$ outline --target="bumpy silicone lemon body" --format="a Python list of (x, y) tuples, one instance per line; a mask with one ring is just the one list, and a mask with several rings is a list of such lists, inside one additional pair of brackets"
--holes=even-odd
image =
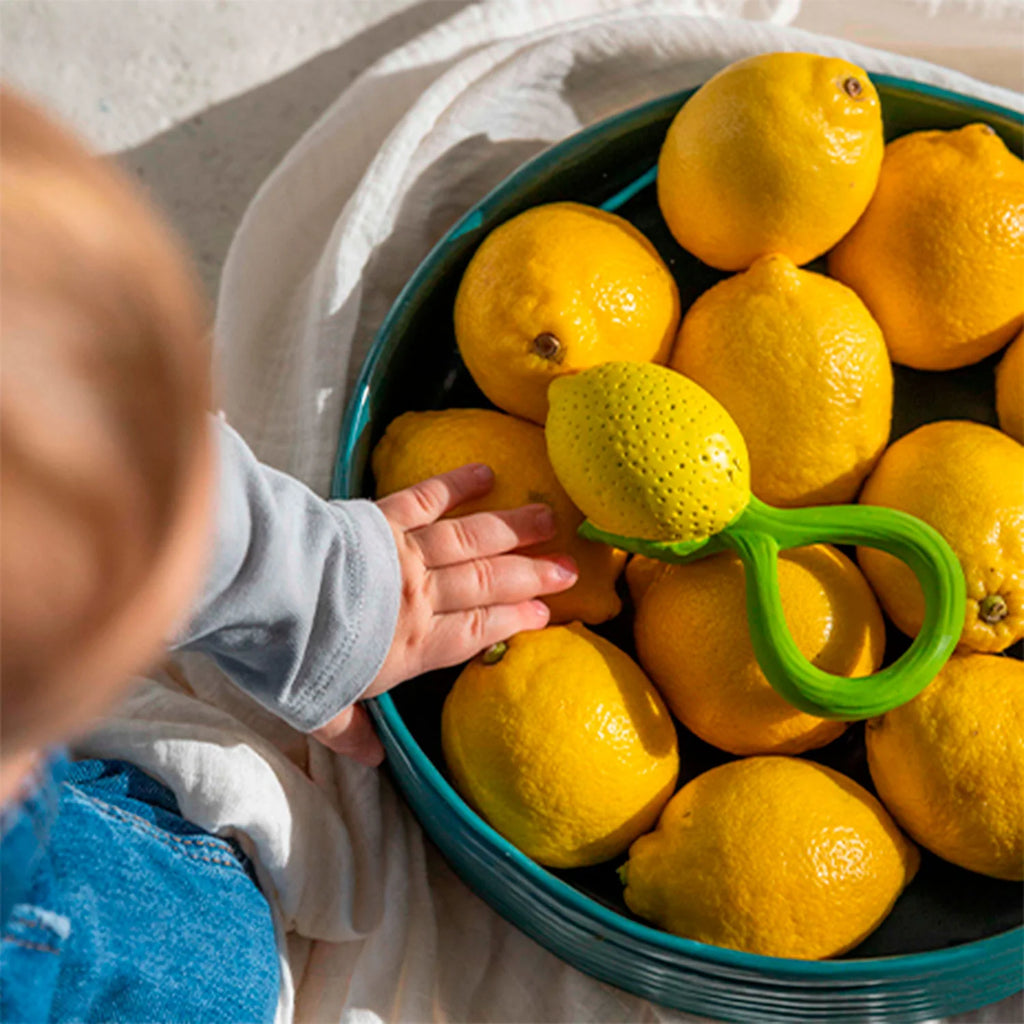
[(597, 624), (617, 615), (622, 605), (614, 587), (626, 555), (610, 547), (582, 539), (575, 532), (583, 518), (559, 483), (548, 460), (542, 427), (490, 410), (456, 409), (440, 411), (404, 413), (392, 422), (371, 456), (378, 498), (472, 461), (488, 464), (496, 474), (493, 488), (488, 494), (453, 511), (454, 516), (478, 511), (508, 509), (535, 502), (546, 503), (554, 512), (557, 532), (552, 540), (528, 549), (532, 554), (567, 553), (575, 559), (580, 573), (577, 583), (565, 592), (545, 597), (555, 623), (577, 619)]
[(550, 391), (551, 408), (545, 431), (551, 464), (572, 500), (597, 527), (619, 535), (662, 541), (685, 541), (705, 538), (719, 532), (745, 508), (750, 497), (748, 456), (741, 433), (719, 402), (694, 382), (673, 370), (658, 365), (614, 362), (553, 382)]
[(877, 790), (886, 807), (914, 839), (943, 858), (968, 869), (999, 878), (1017, 880), (1024, 878), (1024, 663), (1009, 657), (975, 654), (954, 656), (929, 686), (912, 701), (867, 723), (866, 740), (870, 771)]
[(879, 100), (864, 70), (841, 59), (801, 53), (768, 53), (736, 62), (714, 76), (686, 102), (670, 126), (658, 161), (658, 200), (667, 224), (681, 245), (712, 266), (727, 270), (744, 269), (760, 256), (779, 251), (801, 265), (829, 250), (854, 224), (867, 205), (877, 182), (884, 147)]
[(686, 313), (669, 364), (698, 383), (722, 403), (741, 430), (749, 452), (752, 492), (770, 505), (787, 507), (851, 501), (886, 445), (890, 433), (893, 393), (892, 369), (882, 333), (860, 299), (848, 288), (822, 275), (798, 269), (787, 257), (777, 254), (758, 259), (747, 271), (724, 280), (700, 296)]
[(996, 372), (996, 404), (1000, 428), (1020, 443), (1024, 444), (1024, 331), (1022, 331), (1010, 345), (999, 362)]
[(492, 231), (475, 253), (460, 284), (455, 303), (455, 333), (460, 352), (479, 389), (498, 407), (543, 425), (547, 411), (547, 388), (553, 378), (614, 359), (665, 362), (678, 325), (680, 310), (678, 291), (673, 277), (650, 242), (628, 222), (615, 215), (577, 203), (554, 203), (531, 208)]
[(651, 828), (673, 791), (678, 771), (678, 752), (675, 730), (666, 707), (640, 668), (626, 654), (578, 624), (514, 635), (501, 659), (489, 664), (486, 653), (467, 664), (445, 702), (441, 721), (444, 755), (459, 790), (493, 827), (526, 854), (544, 865), (566, 868), (594, 864), (618, 855), (639, 835)]
[(668, 804), (655, 832), (638, 839), (623, 870), (626, 903), (635, 913), (680, 936), (752, 953), (808, 960), (835, 956), (857, 945), (881, 923), (917, 870), (919, 853), (901, 834), (883, 807), (864, 789), (839, 773), (812, 763), (789, 757), (757, 757), (727, 763), (704, 773), (682, 788)]
[(903, 136), (887, 145), (877, 189), (861, 220), (829, 255), (829, 273), (858, 292), (880, 325), (894, 362), (920, 369), (946, 370), (974, 363), (1002, 347), (1020, 330), (1024, 313), (1024, 162), (1010, 152), (989, 125), (975, 124), (953, 131), (922, 131)]
[[(1024, 637), (1024, 447), (995, 428), (968, 421), (941, 421), (925, 425), (899, 439), (888, 448), (866, 482), (859, 502), (898, 509), (920, 518), (939, 531), (956, 553), (965, 575), (967, 590), (965, 623), (960, 642), (961, 648), (995, 653)], [(859, 548), (858, 561), (886, 611), (903, 633), (913, 636), (921, 629), (925, 600), (919, 582), (909, 567), (894, 557), (872, 548)]]
[[(642, 585), (634, 625), (638, 657), (677, 719), (705, 741), (734, 754), (797, 753), (822, 746), (841, 734), (846, 723), (818, 718), (796, 710), (771, 687), (756, 661), (747, 620), (744, 566), (737, 556), (724, 553), (687, 565), (670, 565)], [(880, 666), (884, 652), (885, 628), (882, 614), (867, 583), (854, 564), (834, 548), (820, 545), (784, 551), (778, 558), (779, 590), (787, 624), (800, 652), (816, 666), (831, 673), (850, 677), (869, 675)], [(627, 572), (632, 587), (642, 561), (634, 558)]]

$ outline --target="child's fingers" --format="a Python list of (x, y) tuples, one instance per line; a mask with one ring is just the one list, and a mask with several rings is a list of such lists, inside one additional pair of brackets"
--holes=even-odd
[(452, 565), (478, 558), (485, 558), (550, 539), (555, 531), (554, 515), (548, 505), (537, 504), (506, 511), (480, 513), (434, 523), (410, 534), (420, 549), (425, 565), (430, 568)]
[(378, 500), (377, 505), (393, 525), (404, 530), (411, 530), (433, 523), (448, 511), (469, 500), (487, 493), (493, 485), (493, 471), (484, 464), (469, 464), (431, 478)]
[(504, 555), (496, 557), (476, 560), (434, 570), (429, 575), (427, 584), (430, 603), (437, 614), (494, 605), (516, 604), (545, 594), (554, 593), (567, 589), (575, 583), (578, 575), (575, 565), (569, 558), (533, 558), (521, 555)]
[(495, 643), (505, 640), (519, 632), (540, 629), (547, 625), (551, 612), (541, 600), (532, 600), (515, 604), (491, 606), (437, 616), (435, 627), (432, 631), (433, 649), (431, 661), (434, 667), (446, 667), (464, 662)]
[(374, 730), (369, 714), (359, 703), (345, 709), (313, 734), (321, 743), (337, 752), (367, 766), (377, 766), (384, 760), (385, 754), (384, 749)]

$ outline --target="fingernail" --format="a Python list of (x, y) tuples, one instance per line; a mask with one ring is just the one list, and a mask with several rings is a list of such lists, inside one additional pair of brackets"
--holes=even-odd
[(534, 611), (537, 616), (545, 621), (547, 621), (550, 615), (550, 611), (547, 605), (542, 601), (538, 600), (534, 600), (530, 602)]
[(551, 560), (556, 572), (556, 576), (560, 581), (575, 580), (578, 576), (578, 570), (576, 564), (571, 558), (566, 557), (562, 557), (557, 559)]
[(535, 522), (537, 531), (548, 534), (553, 532), (555, 528), (554, 514), (550, 507), (545, 505), (537, 511)]
[(493, 476), (493, 472), (490, 467), (485, 464), (477, 463), (472, 465), (471, 469), (475, 477), (482, 482), (489, 481)]

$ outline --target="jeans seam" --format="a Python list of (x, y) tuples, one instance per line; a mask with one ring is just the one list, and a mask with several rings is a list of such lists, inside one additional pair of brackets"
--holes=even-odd
[(52, 953), (56, 954), (60, 952), (57, 948), (7, 935), (4, 935), (2, 941), (7, 942), (33, 950)]
[(193, 859), (234, 868), (244, 873), (244, 867), (236, 858), (218, 857), (210, 856), (189, 847), (210, 847), (222, 850), (226, 841), (218, 839), (192, 839), (175, 836), (165, 832), (139, 816), (110, 804), (69, 784), (69, 788), (73, 789), (81, 798), (89, 801), (103, 814), (125, 823), (151, 837), (172, 847), (186, 847), (180, 851)]

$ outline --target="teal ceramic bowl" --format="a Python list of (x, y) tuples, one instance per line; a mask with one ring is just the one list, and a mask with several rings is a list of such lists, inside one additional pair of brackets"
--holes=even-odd
[[(702, 1015), (733, 1020), (917, 1020), (971, 1010), (1009, 996), (1022, 986), (1022, 886), (965, 872), (925, 853), (920, 873), (880, 928), (853, 952), (833, 961), (809, 962), (752, 955), (690, 941), (654, 929), (629, 913), (614, 871), (622, 860), (577, 871), (547, 871), (521, 854), (470, 809), (449, 784), (440, 747), (440, 706), (458, 671), (432, 673), (370, 703), (373, 717), (387, 751), (390, 771), (427, 833), (466, 883), (502, 915), (567, 962), (597, 978), (664, 1005)], [(559, 199), (615, 208), (649, 237), (678, 277), (684, 308), (721, 276), (682, 250), (669, 235), (656, 205), (652, 172), (667, 126), (690, 91), (656, 100), (591, 127), (534, 158), (474, 207), (435, 247), (405, 287), (378, 333), (344, 420), (333, 489), (335, 498), (373, 495), (367, 456), (389, 422), (405, 410), (488, 405), (457, 356), (452, 324), (453, 301), (461, 275), (475, 248), (491, 229), (530, 206)], [(880, 94), (888, 138), (925, 128), (951, 128), (983, 119), (1019, 154), (1024, 136), (1020, 117), (1012, 111), (899, 79), (872, 76)], [(961, 371), (938, 375), (898, 369), (894, 437), (932, 419), (957, 417), (994, 424), (993, 359)], [(813, 755), (869, 786), (860, 727)], [(729, 757), (679, 729), (683, 763), (680, 784)], [(628, 614), (599, 631), (632, 652)], [(890, 658), (898, 653), (903, 638), (890, 636)]]

